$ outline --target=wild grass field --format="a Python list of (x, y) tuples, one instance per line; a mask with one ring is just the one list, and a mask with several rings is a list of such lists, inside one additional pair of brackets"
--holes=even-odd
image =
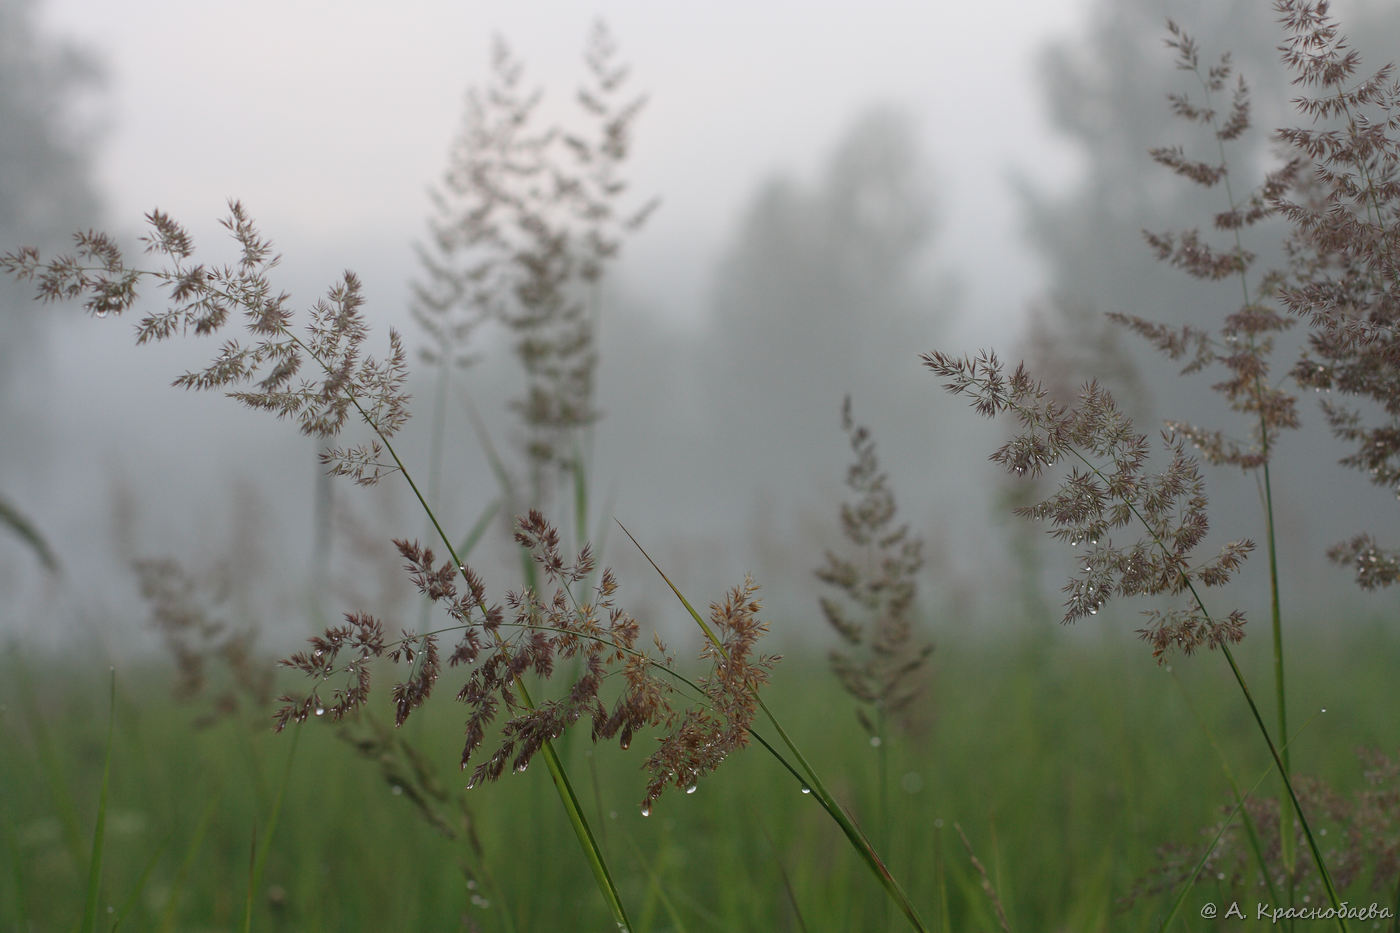
[[(882, 820), (876, 753), (821, 657), (788, 657), (770, 689), (770, 701), (813, 758), (831, 763), (829, 781), (901, 872), (931, 930), (998, 930), (1000, 921), (954, 825), (965, 832), (1014, 930), (1155, 931), (1171, 892), (1122, 901), (1154, 870), (1159, 845), (1202, 846), (1232, 800), (1209, 735), (1239, 779), (1248, 785), (1269, 770), (1222, 669), (1192, 664), (1161, 671), (1130, 640), (1028, 632), (1014, 640), (966, 638), (947, 622), (937, 627), (926, 734), (889, 743), (886, 814)], [(253, 715), (197, 726), (205, 705), (172, 702), (173, 671), (157, 666), (118, 668), (101, 905), (106, 929), (200, 931), (238, 929), (243, 918), (252, 850), (272, 831), (266, 866), (254, 898), (253, 929), (296, 931), (605, 929), (610, 924), (541, 766), (464, 794), (450, 757), (462, 727), (457, 709), (430, 706), (401, 729), (404, 738), (442, 754), (428, 766), (441, 787), (466, 802), (480, 852), (463, 837), (462, 812), (446, 802), (437, 805), (457, 839), (431, 827), (398, 783), (336, 736), (342, 729), (317, 722), (294, 743)], [(636, 806), (645, 780), (636, 756), (591, 746), (583, 735), (564, 741), (563, 752), (640, 930), (869, 930), (898, 928), (882, 892), (809, 797), (759, 749), (748, 749), (689, 794), (666, 798), (644, 819)], [(2, 666), (4, 871), (0, 876), (0, 917), (6, 930), (70, 930), (79, 922), (107, 744), (109, 670), (96, 663), (78, 667), (8, 653)], [(1292, 750), (1307, 772), (1351, 788), (1363, 783), (1355, 749), (1394, 741), (1393, 689), (1400, 637), (1387, 621), (1346, 620), (1351, 635), (1307, 643), (1290, 673), (1303, 729)], [(1176, 930), (1263, 929), (1252, 914), (1261, 893), (1250, 884), (1208, 878), (1196, 885)], [(1394, 904), (1393, 879), (1361, 879), (1344, 892), (1349, 902)], [(1252, 923), (1199, 918), (1205, 903), (1248, 905)], [(1345, 829), (1322, 819), (1328, 847), (1345, 844)], [(1249, 658), (1252, 678), (1267, 678), (1267, 658)], [(282, 786), (286, 793), (275, 830), (268, 824)]]
[[(588, 454), (596, 409), (598, 282), (625, 239), (657, 205), (629, 203), (621, 173), (638, 110), (605, 29), (589, 39), (583, 136), (534, 125), (537, 104), (502, 46), (488, 91), (469, 97), (467, 124), (438, 194), (413, 310), (439, 390), (425, 403), (437, 428), (481, 326), (509, 334), (525, 388), (512, 402), (518, 445), (507, 453), (480, 436), (500, 491), (465, 528), (446, 528), (437, 506), (445, 465), (440, 443), (418, 464), (398, 436), (410, 413), (408, 339), (371, 332), (361, 281), (350, 271), (305, 312), (272, 282), (281, 256), (237, 200), (223, 221), (237, 258), (208, 265), (179, 221), (152, 210), (140, 263), (106, 233), (78, 233), (73, 254), (46, 259), (29, 247), (0, 256), (0, 268), (103, 319), (141, 307), (136, 343), (218, 334), (224, 341), (211, 362), (174, 380), (290, 421), (327, 445), (320, 462), (337, 481), (403, 483), (421, 507), (425, 540), (395, 539), (406, 590), (423, 598), (417, 629), (352, 606), (277, 664), (243, 628), (216, 625), (196, 609), (173, 562), (133, 566), (173, 664), (35, 656), (16, 646), (4, 658), (0, 915), (10, 930), (542, 930), (1159, 930), (1400, 928), (1400, 776), (1393, 691), (1400, 645), (1393, 599), (1368, 618), (1315, 617), (1285, 601), (1277, 554), (1297, 543), (1276, 528), (1273, 475), (1309, 396), (1341, 446), (1340, 467), (1363, 472), (1392, 509), (1400, 481), (1400, 91), (1389, 65), (1366, 76), (1325, 4), (1278, 0), (1284, 62), (1300, 88), (1299, 126), (1276, 131), (1283, 164), (1246, 183), (1226, 152), (1250, 127), (1250, 92), (1225, 55), (1209, 65), (1188, 33), (1169, 22), (1165, 42), (1194, 91), (1169, 95), (1170, 111), (1214, 141), (1205, 157), (1169, 146), (1150, 153), (1163, 169), (1222, 198), (1207, 229), (1146, 233), (1160, 261), (1228, 292), (1220, 318), (1174, 327), (1119, 311), (1108, 316), (1194, 374), (1213, 371), (1219, 411), (1187, 412), (1160, 432), (1139, 427), (1091, 372), (1065, 393), (1066, 374), (933, 348), (917, 356), (933, 392), (947, 391), (1006, 428), (990, 469), (1004, 473), (1025, 528), (1076, 550), (1060, 607), (982, 631), (917, 599), (925, 562), (920, 531), (903, 522), (873, 437), (845, 408), (848, 498), (833, 504), (845, 541), (813, 555), (807, 606), (762, 605), (752, 579), (699, 599), (678, 567), (661, 566), (621, 522), (615, 540), (643, 555), (695, 628), (681, 658), (622, 604), (618, 582), (586, 540), (603, 524)], [(1333, 546), (1326, 556), (1371, 596), (1400, 582), (1400, 558), (1381, 509), (1377, 525)], [(1209, 474), (1251, 475), (1259, 492), (1258, 538), (1212, 539)], [(834, 651), (788, 639), (779, 659), (769, 634), (819, 614), (831, 626)], [(1284, 230), (1284, 268), (1259, 271), (1246, 239), (1267, 224)], [(519, 558), (514, 580), (482, 579), (477, 547)], [(1136, 632), (1095, 627), (1109, 603), (1143, 605)], [(1041, 572), (1007, 558), (981, 584), (990, 591)], [(1247, 560), (1264, 564), (1259, 591), (1244, 595), (1235, 576)], [(46, 558), (41, 532), (12, 514), (4, 523)], [(499, 513), (512, 518), (513, 541), (488, 533)]]

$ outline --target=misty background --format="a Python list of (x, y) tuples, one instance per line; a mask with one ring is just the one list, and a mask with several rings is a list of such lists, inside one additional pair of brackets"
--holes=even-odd
[[(1290, 121), (1274, 23), (1261, 5), (1131, 0), (1002, 1), (925, 10), (908, 3), (675, 5), (448, 3), (212, 3), (0, 0), (0, 252), (26, 245), (64, 249), (72, 231), (96, 226), (135, 248), (143, 213), (157, 206), (190, 228), (204, 262), (232, 256), (217, 220), (238, 197), (285, 257), (273, 280), (307, 308), (348, 268), (364, 280), (375, 354), (394, 325), (415, 349), (423, 342), (407, 312), (429, 211), (428, 189), (440, 181), (468, 88), (487, 82), (492, 35), (504, 37), (544, 96), (541, 117), (568, 121), (594, 15), (608, 22), (635, 93), (647, 94), (624, 170), (636, 200), (659, 196), (662, 206), (624, 246), (603, 287), (598, 425), (592, 436), (592, 522), (620, 518), (698, 605), (754, 573), (777, 631), (827, 639), (812, 575), (826, 548), (845, 550), (837, 518), (850, 451), (839, 424), (843, 397), (874, 434), (905, 520), (927, 543), (920, 598), (929, 615), (970, 632), (1053, 626), (1073, 552), (1008, 515), (1008, 486), (985, 458), (1007, 435), (941, 390), (917, 353), (991, 348), (1067, 389), (1088, 376), (1104, 380), (1150, 435), (1165, 416), (1246, 432), (1209, 391), (1209, 375), (1183, 381), (1136, 338), (1102, 323), (1105, 310), (1213, 327), (1238, 297), (1154, 261), (1139, 232), (1201, 226), (1223, 205), (1150, 161), (1149, 147), (1179, 143), (1209, 159), (1199, 132), (1170, 116), (1165, 93), (1198, 90), (1161, 42), (1169, 15), (1200, 41), (1205, 63), (1227, 49), (1253, 89), (1254, 129), (1230, 155), (1240, 190), (1272, 165), (1267, 130)], [(349, 609), (383, 610), (390, 628), (419, 624), (391, 537), (426, 537), (425, 521), (394, 476), (372, 491), (332, 484), (333, 552), (317, 551), (318, 445), (288, 425), (219, 397), (170, 389), (172, 378), (209, 360), (214, 340), (134, 347), (133, 319), (94, 320), (75, 307), (34, 303), (29, 286), (0, 281), (0, 494), (32, 520), (57, 552), (62, 572), (50, 574), (13, 534), (0, 534), (0, 633), (37, 646), (85, 641), (105, 652), (154, 646), (129, 562), (173, 555), (201, 578), (227, 618), (259, 622), (279, 647)], [(1289, 625), (1329, 624), (1356, 610), (1393, 613), (1393, 595), (1360, 593), (1322, 552), (1354, 531), (1393, 531), (1395, 501), (1334, 463), (1341, 452), (1304, 398), (1305, 431), (1282, 438), (1276, 495)], [(521, 384), (506, 334), (480, 331), (476, 365), (453, 378), (440, 512), (459, 537), (499, 492), (463, 404), (470, 397), (503, 453), (517, 439), (504, 402)], [(622, 603), (643, 621), (673, 629), (674, 601), (613, 525), (602, 556), (622, 577)], [(1263, 535), (1254, 478), (1209, 469), (1214, 540)], [(1400, 44), (1400, 21), (1384, 2), (1335, 5), (1370, 69)], [(520, 579), (503, 518), (473, 556), (497, 599)], [(420, 368), (405, 452), (426, 473), (432, 372)], [(1119, 601), (1095, 618), (1091, 632), (1136, 628), (1138, 607)], [(1261, 560), (1255, 555), (1239, 589), (1246, 613), (1262, 619)], [(1250, 235), (1262, 271), (1281, 258), (1276, 227)]]

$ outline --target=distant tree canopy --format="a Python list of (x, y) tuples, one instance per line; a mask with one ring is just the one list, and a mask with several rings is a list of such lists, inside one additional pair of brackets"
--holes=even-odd
[(808, 188), (786, 177), (771, 178), (757, 191), (718, 270), (712, 320), (730, 366), (748, 370), (760, 367), (774, 373), (809, 371), (815, 363), (853, 371), (851, 351), (879, 337), (912, 313), (909, 276), (912, 264), (933, 233), (933, 211), (927, 161), (906, 119), (895, 110), (879, 106), (861, 113), (834, 148), (816, 185)]
[[(787, 177), (770, 178), (756, 192), (717, 270), (706, 364), (714, 429), (727, 438), (744, 438), (760, 476), (771, 484), (813, 465), (806, 452), (829, 445), (834, 456), (840, 453), (839, 415), (844, 394), (853, 394), (857, 412), (884, 410), (892, 422), (900, 416), (892, 408), (928, 398), (929, 387), (919, 370), (915, 348), (936, 342), (932, 324), (950, 302), (917, 274), (935, 231), (931, 165), (905, 115), (881, 105), (859, 113), (829, 153), (814, 184), (804, 184)], [(830, 476), (839, 478), (841, 467), (832, 464)]]
[[(0, 129), (0, 248), (8, 250), (24, 245), (48, 246), (63, 245), (74, 230), (96, 224), (98, 200), (92, 184), (85, 148), (89, 133), (78, 125), (72, 106), (78, 93), (96, 82), (99, 72), (90, 52), (44, 34), (39, 27), (36, 0), (0, 0)], [(4, 388), (37, 336), (38, 313), (30, 289), (8, 279), (0, 284), (0, 391)]]

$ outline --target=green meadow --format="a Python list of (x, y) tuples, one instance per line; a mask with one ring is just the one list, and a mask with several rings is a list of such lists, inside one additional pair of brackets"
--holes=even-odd
[[(459, 705), (435, 702), (394, 733), (386, 700), (356, 724), (311, 722), (275, 736), (264, 710), (200, 723), (208, 703), (171, 699), (172, 673), (158, 665), (107, 667), (10, 652), (4, 657), (0, 713), (1, 926), (7, 931), (75, 930), (82, 922), (106, 757), (110, 754), (97, 904), (99, 929), (199, 931), (242, 929), (308, 931), (606, 929), (610, 920), (541, 764), (469, 792), (456, 767), (463, 715)], [(1175, 843), (1202, 852), (1232, 795), (1221, 762), (1248, 788), (1270, 769), (1221, 658), (1210, 653), (1158, 668), (1140, 643), (1088, 631), (1067, 632), (1046, 618), (997, 636), (936, 626), (925, 731), (874, 749), (821, 657), (791, 656), (778, 666), (769, 703), (876, 843), (932, 930), (1000, 930), (996, 901), (1013, 930), (1157, 930), (1171, 894), (1124, 900), (1154, 868), (1158, 847)], [(751, 745), (689, 794), (669, 793), (642, 817), (644, 736), (626, 752), (589, 744), (586, 731), (566, 733), (560, 749), (639, 930), (897, 930), (902, 920), (833, 824), (761, 748)], [(1392, 626), (1329, 619), (1294, 633), (1290, 683), (1299, 733), (1290, 745), (1300, 770), (1351, 788), (1362, 784), (1354, 748), (1394, 743), (1393, 691), (1400, 641)], [(430, 802), (441, 828), (416, 803), (411, 763), (391, 752), (391, 766), (361, 755), (336, 733), (370, 736), (369, 719), (419, 749), (445, 799)], [(1237, 902), (1254, 919), (1259, 890), (1206, 880), (1193, 887), (1173, 930), (1253, 929), (1252, 925), (1198, 916), (1204, 904)], [(1364, 878), (1342, 893), (1351, 904), (1394, 904), (1395, 891)], [(1251, 678), (1267, 677), (1267, 657), (1247, 640), (1239, 650)], [(1255, 793), (1275, 795), (1277, 780), (1269, 775)], [(266, 851), (256, 879), (254, 853)]]

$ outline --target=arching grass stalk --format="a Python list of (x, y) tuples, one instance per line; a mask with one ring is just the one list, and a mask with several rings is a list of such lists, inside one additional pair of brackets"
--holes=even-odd
[[(1241, 299), (1240, 310), (1224, 319), (1221, 344), (1208, 332), (1187, 326), (1176, 345), (1163, 340), (1161, 327), (1139, 318), (1114, 313), (1111, 318), (1153, 338), (1158, 348), (1174, 359), (1181, 355), (1188, 334), (1197, 342), (1197, 357), (1182, 373), (1203, 367), (1208, 361), (1222, 365), (1231, 377), (1213, 386), (1235, 410), (1254, 415), (1254, 450), (1189, 425), (1173, 423), (1213, 465), (1229, 464), (1257, 474), (1265, 529), (1264, 540), (1268, 565), (1274, 689), (1278, 736), (1288, 736), (1282, 615), (1271, 467), (1276, 438), (1282, 431), (1299, 427), (1294, 396), (1266, 384), (1274, 332), (1286, 329), (1292, 322), (1256, 301), (1247, 275), (1255, 257), (1244, 245), (1243, 230), (1275, 213), (1266, 193), (1277, 190), (1281, 176), (1266, 182), (1263, 189), (1247, 201), (1236, 202), (1225, 144), (1239, 139), (1250, 126), (1249, 90), (1241, 74), (1236, 83), (1228, 118), (1222, 121), (1214, 105), (1214, 95), (1224, 92), (1234, 70), (1227, 55), (1203, 74), (1195, 41), (1169, 19), (1167, 45), (1177, 51), (1177, 68), (1194, 74), (1204, 96), (1204, 106), (1193, 105), (1185, 95), (1168, 95), (1176, 115), (1208, 129), (1216, 141), (1217, 165), (1188, 161), (1178, 148), (1156, 148), (1150, 153), (1157, 162), (1200, 187), (1222, 186), (1226, 209), (1216, 217), (1215, 226), (1232, 240), (1232, 249), (1220, 252), (1186, 243), (1196, 237), (1195, 230), (1181, 236), (1181, 245), (1174, 249), (1174, 235), (1147, 234), (1159, 257), (1203, 281), (1217, 281), (1228, 275), (1238, 282)], [(1291, 809), (1279, 798), (1280, 844), (1288, 887), (1288, 903), (1293, 903), (1296, 854)], [(1281, 751), (1282, 768), (1292, 773), (1286, 746)], [(1274, 276), (1266, 277), (1260, 293), (1267, 295)]]
[[(838, 825), (852, 847), (876, 876), (889, 897), (899, 908), (913, 929), (923, 932), (927, 929), (910, 899), (883, 861), (870, 840), (830, 792), (816, 771), (769, 708), (757, 690), (753, 690), (754, 698), (778, 737), (779, 742), (797, 764), (793, 765), (768, 742), (755, 734), (759, 741), (799, 781), (803, 792), (812, 795), (823, 809)], [(715, 649), (723, 652), (723, 644), (718, 635), (624, 525), (618, 525), (662, 578)]]
[[(1218, 645), (1247, 704), (1253, 719), (1268, 748), (1291, 804), (1291, 813), (1296, 815), (1327, 893), (1330, 905), (1336, 910), (1339, 928), (1345, 932), (1347, 927), (1339, 896), (1311, 827), (1295, 791), (1285, 757), (1287, 745), (1279, 747), (1273, 740), (1260, 709), (1229, 646), (1229, 638), (1220, 638)], [(1214, 628), (1216, 623), (1204, 602), (1191, 575), (1183, 570), (1178, 570), (1181, 582), (1208, 628)], [(1174, 554), (1157, 530), (1143, 515), (1135, 501), (1125, 498), (1124, 503), (1147, 532), (1164, 557), (1172, 559)], [(1070, 447), (1069, 452), (1087, 466), (1095, 476), (1107, 481), (1107, 477), (1076, 448)], [(1285, 847), (1287, 853), (1291, 847)]]
[[(570, 825), (580, 844), (600, 892), (620, 930), (628, 931), (633, 929), (619, 891), (567, 772), (551, 740), (545, 739), (540, 750)], [(466, 566), (451, 539), (443, 528), (433, 508), (425, 498), (388, 437), (381, 431), (375, 421), (362, 407), (359, 400), (351, 396), (351, 402), (361, 417), (374, 431), (421, 506), (459, 573), (468, 585), (472, 582)], [(513, 682), (524, 706), (533, 710), (536, 705), (524, 681), (516, 673)], [(487, 607), (480, 605), (484, 615)], [(498, 644), (501, 636), (495, 634)]]
[(109, 718), (97, 811), (89, 857), (89, 865), (83, 918), (80, 930), (84, 933), (97, 933), (99, 926), (98, 919), (102, 877), (102, 865), (104, 850), (110, 769), (115, 730), (116, 673), (113, 669), (110, 677), (109, 700)]
[[(1050, 535), (1091, 548), (1080, 569), (1066, 586), (1065, 624), (1098, 612), (1112, 596), (1185, 595), (1189, 606), (1147, 613), (1154, 622), (1138, 633), (1151, 644), (1159, 661), (1172, 649), (1189, 654), (1199, 647), (1219, 648), (1262, 736), (1302, 829), (1340, 929), (1347, 929), (1340, 899), (1282, 757), (1229, 645), (1243, 639), (1244, 616), (1237, 611), (1224, 620), (1212, 616), (1197, 587), (1225, 584), (1254, 545), (1249, 540), (1230, 542), (1211, 560), (1192, 565), (1193, 552), (1205, 537), (1207, 500), (1197, 462), (1185, 453), (1183, 440), (1167, 437), (1172, 458), (1169, 468), (1151, 476), (1144, 472), (1150, 446), (1105, 390), (1092, 381), (1084, 386), (1077, 407), (1065, 410), (1020, 366), (1008, 377), (994, 353), (984, 352), (973, 358), (956, 358), (937, 351), (922, 356), (928, 369), (951, 380), (943, 387), (953, 394), (971, 396), (975, 410), (989, 418), (1010, 412), (1020, 420), (1023, 431), (991, 456), (1015, 476), (1034, 477), (1063, 459), (1077, 461), (1055, 494), (1034, 505), (1016, 510), (1023, 517), (1051, 522)], [(1111, 530), (1139, 524), (1146, 535), (1130, 547), (1107, 541)]]
[[(408, 419), (406, 355), (399, 334), (389, 331), (390, 355), (382, 361), (361, 354), (369, 332), (360, 310), (363, 302), (359, 280), (350, 272), (312, 309), (305, 339), (292, 329), (294, 317), (287, 293), (274, 293), (267, 272), (280, 261), (241, 205), (233, 200), (223, 224), (241, 249), (238, 265), (215, 268), (189, 262), (195, 247), (187, 231), (160, 210), (149, 213), (148, 251), (168, 257), (168, 267), (157, 271), (129, 267), (118, 245), (105, 234), (91, 232), (75, 235), (78, 258), (63, 255), (45, 265), (32, 247), (0, 257), (0, 268), (24, 279), (38, 279), (39, 297), (47, 301), (84, 297), (84, 307), (99, 318), (122, 313), (136, 302), (139, 281), (153, 277), (169, 290), (169, 309), (148, 315), (139, 323), (137, 343), (164, 340), (191, 330), (200, 336), (218, 333), (234, 311), (244, 317), (251, 346), (229, 339), (207, 368), (177, 378), (174, 385), (190, 389), (220, 389), (249, 407), (297, 419), (304, 434), (327, 439), (336, 438), (352, 416), (366, 425), (375, 435), (373, 443), (328, 450), (321, 457), (332, 473), (349, 477), (364, 486), (377, 482), (388, 465), (378, 459), (386, 452), (407, 482), (460, 573), (471, 582), (453, 544), (390, 439)], [(540, 748), (561, 801), (611, 915), (622, 928), (632, 929), (622, 900), (559, 756), (546, 738)], [(512, 674), (516, 694), (528, 710), (536, 706), (518, 672)], [(320, 383), (296, 379), (303, 363), (309, 360), (319, 372)]]
[(289, 785), (300, 737), (299, 729), (293, 740), (268, 820), (260, 841), (255, 831), (251, 849), (242, 928), (243, 933), (251, 933), (253, 911), (257, 890), (260, 888), (271, 846), (278, 824), (286, 791)]
[[(1238, 817), (1244, 825), (1258, 863), (1264, 864), (1261, 845), (1245, 805), (1247, 800), (1274, 771), (1272, 767), (1266, 767), (1247, 789), (1242, 789), (1236, 780), (1207, 725), (1201, 720), (1194, 707), (1188, 703), (1193, 714), (1206, 732), (1211, 745), (1216, 752), (1236, 800), (1235, 806), (1220, 824), (1216, 832), (1186, 876), (1170, 906), (1166, 915), (1158, 927), (1158, 933), (1165, 933), (1177, 915), (1211, 855), (1215, 851), (1234, 820)], [(1264, 880), (1274, 903), (1278, 903), (1278, 895), (1271, 874), (1265, 871)], [(1280, 751), (1285, 753), (1297, 735), (1284, 743)], [(1305, 723), (1299, 734), (1314, 720), (1313, 716)]]

